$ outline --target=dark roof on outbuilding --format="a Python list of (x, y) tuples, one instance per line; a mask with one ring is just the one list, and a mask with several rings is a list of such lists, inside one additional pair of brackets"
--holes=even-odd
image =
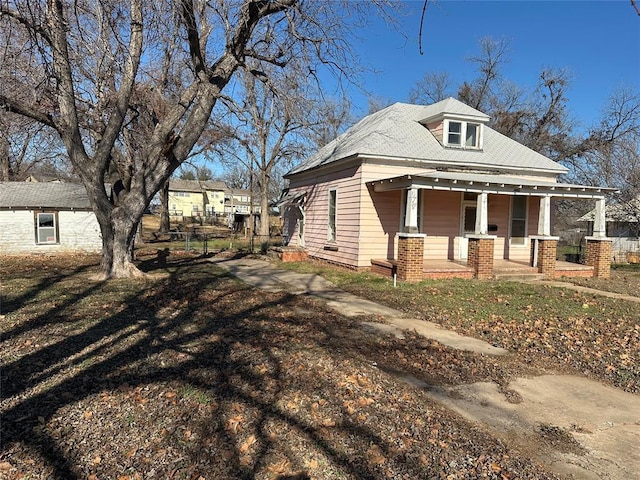
[(83, 185), (79, 184), (47, 182), (0, 182), (0, 209), (42, 209), (47, 208), (58, 209), (91, 210), (87, 193)]

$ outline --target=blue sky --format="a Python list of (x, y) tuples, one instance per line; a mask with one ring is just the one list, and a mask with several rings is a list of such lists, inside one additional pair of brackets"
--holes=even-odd
[[(607, 98), (614, 89), (622, 85), (633, 86), (640, 91), (640, 19), (628, 0), (588, 1), (579, 0), (571, 1), (429, 1), (423, 29), (423, 55), (419, 54), (418, 35), (422, 0), (407, 2), (414, 13), (402, 19), (400, 28), (404, 36), (377, 20), (366, 32), (358, 32), (364, 43), (355, 47), (368, 65), (379, 72), (364, 76), (363, 86), (375, 96), (390, 102), (408, 101), (409, 92), (427, 72), (448, 72), (454, 85), (474, 78), (473, 65), (464, 59), (479, 53), (478, 40), (483, 37), (504, 38), (510, 42), (510, 61), (504, 68), (504, 76), (519, 85), (534, 87), (542, 68), (567, 68), (572, 74), (572, 85), (568, 93), (570, 113), (585, 128), (596, 122)], [(357, 109), (355, 115), (359, 118), (367, 113), (367, 97), (354, 88), (350, 96)]]

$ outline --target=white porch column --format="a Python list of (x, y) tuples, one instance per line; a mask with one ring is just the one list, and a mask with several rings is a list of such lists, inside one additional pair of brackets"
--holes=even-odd
[(606, 225), (605, 202), (605, 198), (598, 198), (596, 202), (595, 214), (593, 232), (593, 237), (600, 238), (606, 238)]
[(407, 195), (405, 211), (405, 233), (416, 233), (420, 231), (417, 224), (418, 214), (418, 188), (411, 188), (407, 190)]
[(537, 235), (542, 236), (551, 236), (551, 223), (550, 219), (551, 215), (551, 196), (544, 196), (540, 198), (539, 214)]
[(476, 214), (475, 235), (488, 235), (488, 193), (480, 193), (477, 197), (477, 207)]

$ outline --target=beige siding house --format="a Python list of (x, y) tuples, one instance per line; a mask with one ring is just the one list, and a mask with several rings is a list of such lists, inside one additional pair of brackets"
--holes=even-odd
[(65, 253), (98, 253), (103, 248), (99, 225), (92, 210), (85, 190), (82, 185), (63, 183), (0, 182), (0, 254)]
[(168, 206), (170, 216), (176, 218), (180, 219), (184, 217), (202, 217), (225, 213), (225, 193), (227, 190), (225, 182), (172, 179), (169, 183), (169, 202)]
[[(548, 277), (563, 275), (608, 275), (610, 243), (605, 234), (603, 213), (606, 189), (559, 183), (557, 179), (566, 169), (550, 159), (502, 135), (488, 126), (488, 116), (450, 97), (430, 106), (397, 103), (365, 118), (286, 175), (289, 187), (281, 202), (286, 245), (304, 248), (309, 256), (357, 269), (369, 269), (408, 280), (417, 280), (431, 276), (491, 277), (500, 270), (520, 270)], [(586, 198), (596, 205), (596, 225), (590, 241), (593, 260), (590, 266), (555, 263), (557, 237), (552, 236), (551, 214), (553, 198)]]

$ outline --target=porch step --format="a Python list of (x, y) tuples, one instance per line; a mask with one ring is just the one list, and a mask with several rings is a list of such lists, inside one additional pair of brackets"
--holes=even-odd
[(526, 273), (522, 272), (516, 273), (507, 273), (495, 272), (493, 277), (497, 280), (516, 281), (528, 281), (543, 280), (545, 275), (538, 273)]

